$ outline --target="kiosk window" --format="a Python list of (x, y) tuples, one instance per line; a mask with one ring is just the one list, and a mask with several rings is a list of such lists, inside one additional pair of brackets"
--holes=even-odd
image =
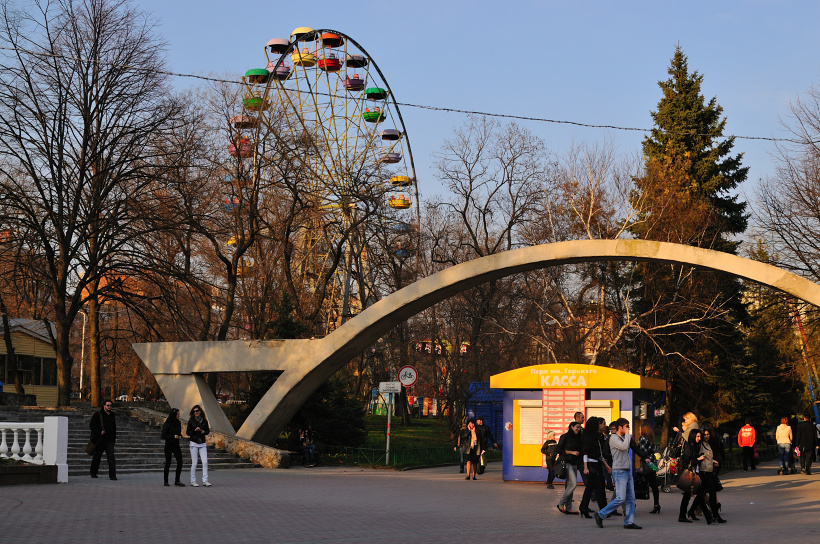
[(520, 444), (533, 444), (542, 445), (542, 409), (539, 407), (520, 407)]

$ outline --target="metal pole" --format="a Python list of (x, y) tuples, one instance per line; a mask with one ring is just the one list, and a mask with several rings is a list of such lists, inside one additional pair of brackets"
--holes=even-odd
[(388, 402), (388, 415), (387, 426), (386, 449), (386, 462), (385, 464), (389, 466), (390, 438), (391, 428), (391, 421), (393, 401), (393, 393), (389, 393)]
[(83, 396), (83, 383), (84, 361), (84, 350), (85, 332), (87, 317), (85, 313), (81, 312), (83, 316), (84, 320), (82, 329), (81, 352), (81, 365), (79, 385), (79, 396), (82, 400)]

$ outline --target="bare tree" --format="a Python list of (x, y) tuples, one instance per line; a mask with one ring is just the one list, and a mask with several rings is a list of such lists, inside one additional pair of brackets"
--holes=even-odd
[[(12, 232), (26, 232), (44, 267), (43, 275), (49, 279), (53, 317), (56, 327), (59, 405), (69, 404), (71, 360), (68, 331), (86, 300), (96, 300), (107, 289), (98, 282), (118, 264), (137, 226), (131, 204), (140, 199), (149, 184), (149, 166), (158, 151), (153, 142), (169, 128), (177, 110), (163, 73), (163, 43), (155, 37), (152, 21), (126, 1), (110, 0), (31, 2), (20, 12), (9, 2), (0, 6), (0, 39), (5, 50), (0, 59), (0, 192), (6, 195), (0, 213)], [(99, 402), (99, 388), (92, 388), (92, 402)]]

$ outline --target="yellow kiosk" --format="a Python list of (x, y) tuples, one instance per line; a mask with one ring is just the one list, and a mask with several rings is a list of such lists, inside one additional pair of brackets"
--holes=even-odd
[(638, 429), (641, 422), (648, 421), (653, 424), (654, 412), (648, 408), (653, 402), (654, 392), (667, 390), (665, 380), (646, 377), (611, 368), (579, 364), (549, 364), (521, 368), (491, 376), (490, 388), (504, 390), (503, 403), (503, 480), (508, 481), (547, 481), (544, 456), (539, 452), (549, 431), (554, 431), (557, 439), (564, 433), (575, 412), (583, 412), (586, 417), (601, 417), (610, 422), (621, 417), (630, 420), (633, 429)]

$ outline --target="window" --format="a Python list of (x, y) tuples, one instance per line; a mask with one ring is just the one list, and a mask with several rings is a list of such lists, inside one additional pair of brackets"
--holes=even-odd
[(33, 356), (25, 355), (16, 355), (17, 363), (20, 380), (21, 385), (35, 385), (35, 382), (33, 381), (34, 375), (33, 369), (34, 365), (34, 360)]
[(42, 385), (57, 386), (57, 372), (56, 359), (52, 358), (44, 358), (42, 361)]

